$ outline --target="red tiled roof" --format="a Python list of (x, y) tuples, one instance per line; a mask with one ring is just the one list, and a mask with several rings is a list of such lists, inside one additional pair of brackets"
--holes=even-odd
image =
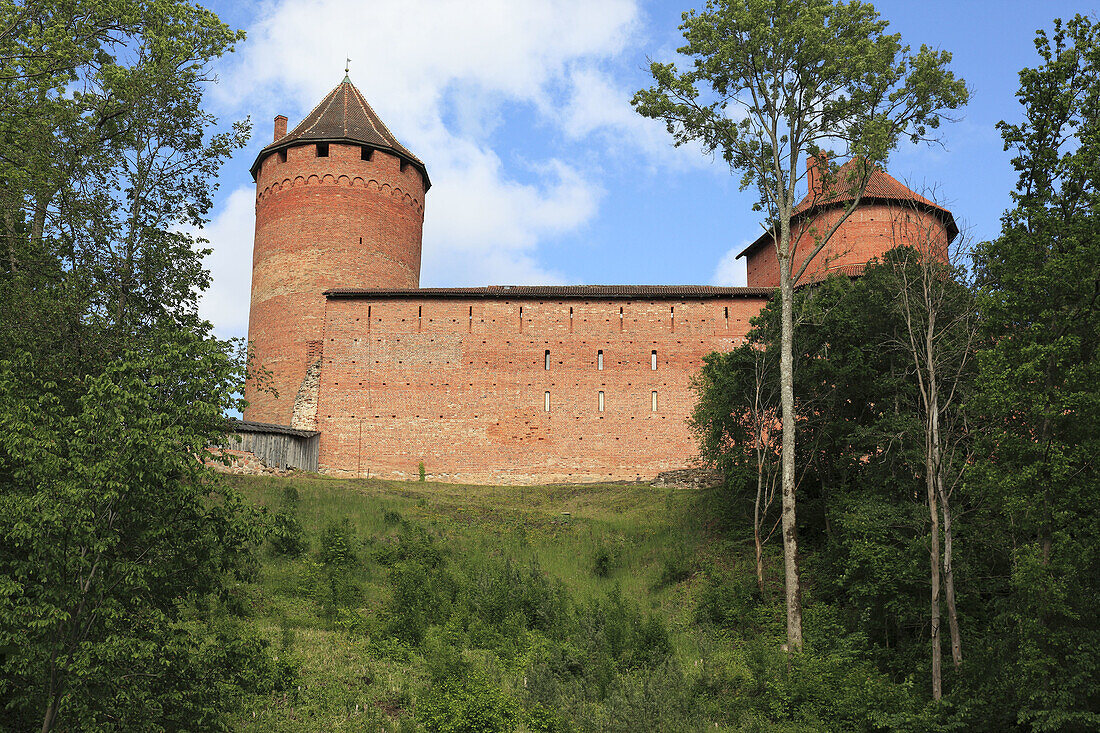
[[(901, 202), (934, 212), (943, 220), (951, 239), (959, 232), (950, 211), (910, 189), (877, 166), (872, 171), (860, 202)], [(793, 210), (794, 218), (811, 211), (849, 203), (855, 198), (846, 186), (844, 190), (815, 196), (809, 192)], [(847, 182), (850, 175), (859, 175), (855, 170), (856, 160), (852, 159), (845, 163), (836, 174), (835, 180), (839, 183)], [(751, 244), (738, 254), (738, 258), (745, 256), (764, 244), (771, 241), (771, 231), (765, 231)]]
[(285, 136), (262, 149), (250, 170), (254, 176), (263, 158), (272, 152), (306, 142), (346, 142), (362, 144), (394, 154), (415, 166), (424, 177), (426, 188), (430, 185), (424, 163), (399, 142), (355, 86), (346, 76), (298, 125)]
[(472, 298), (495, 299), (583, 299), (702, 299), (725, 298), (768, 298), (774, 293), (774, 288), (758, 287), (730, 287), (683, 285), (537, 285), (533, 286), (497, 286), (475, 287), (394, 289), (384, 288), (337, 288), (324, 291), (327, 298), (393, 298), (446, 298), (451, 299)]

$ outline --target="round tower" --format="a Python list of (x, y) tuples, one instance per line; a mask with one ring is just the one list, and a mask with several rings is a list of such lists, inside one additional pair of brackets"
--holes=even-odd
[(257, 185), (256, 219), (249, 328), (250, 366), (260, 374), (247, 384), (245, 419), (311, 429), (315, 418), (308, 408), (310, 392), (315, 397), (321, 357), (326, 290), (341, 287), (413, 288), (419, 285), (425, 191), (431, 186), (423, 163), (397, 141), (347, 76), (288, 134), (286, 116), (275, 117), (274, 142), (262, 149), (250, 170)]
[[(792, 232), (801, 232), (801, 239), (795, 242), (793, 270), (797, 270), (815, 244), (815, 237), (837, 228), (825, 247), (814, 259), (798, 284), (815, 281), (833, 274), (858, 275), (869, 262), (881, 258), (890, 250), (900, 246), (909, 246), (945, 261), (948, 257), (949, 247), (959, 230), (950, 211), (911, 190), (878, 167), (871, 170), (860, 203), (847, 219), (837, 224), (852, 199), (851, 192), (824, 190), (816, 161), (812, 158), (807, 161), (808, 194), (793, 211)], [(747, 284), (754, 287), (778, 287), (780, 283), (779, 267), (771, 232), (767, 230), (737, 256), (746, 258)], [(851, 161), (839, 170), (834, 178), (845, 182), (856, 161)]]

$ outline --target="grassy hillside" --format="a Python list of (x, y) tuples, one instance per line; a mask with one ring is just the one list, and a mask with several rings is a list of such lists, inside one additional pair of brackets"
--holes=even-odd
[[(736, 730), (785, 715), (765, 708), (811, 702), (809, 709), (822, 710), (822, 697), (844, 698), (845, 686), (830, 678), (830, 690), (795, 689), (797, 673), (779, 657), (783, 616), (774, 599), (760, 599), (752, 572), (750, 546), (723, 539), (716, 492), (657, 489), (641, 485), (497, 487), (302, 478), (228, 478), (251, 501), (264, 506), (286, 526), (300, 522), (305, 547), (298, 557), (279, 556), (272, 545), (265, 546), (256, 582), (237, 589), (255, 632), (267, 640), (289, 669), (283, 691), (250, 700), (236, 725), (243, 730)], [(789, 730), (844, 728), (845, 723), (814, 713)], [(852, 694), (868, 694), (866, 674), (854, 683)], [(299, 500), (286, 503), (288, 486)]]

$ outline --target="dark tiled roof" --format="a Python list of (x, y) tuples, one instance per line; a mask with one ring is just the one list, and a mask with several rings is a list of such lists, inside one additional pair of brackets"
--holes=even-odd
[(267, 423), (240, 420), (235, 418), (230, 418), (228, 421), (227, 431), (233, 432), (271, 433), (289, 435), (297, 437), (312, 437), (320, 434), (317, 431), (302, 430), (280, 425)]
[(430, 184), (424, 163), (400, 143), (379, 117), (357, 88), (345, 77), (298, 125), (285, 136), (262, 149), (250, 170), (254, 176), (263, 158), (272, 152), (299, 144), (311, 142), (347, 142), (367, 145), (372, 148), (392, 153), (414, 165), (423, 174), (426, 189)]
[(394, 289), (374, 288), (337, 288), (324, 292), (328, 298), (422, 298), (543, 299), (696, 299), (727, 298), (767, 298), (773, 294), (774, 289), (757, 287), (730, 287), (683, 285), (579, 285), (563, 286), (551, 285), (537, 286), (500, 286), (445, 288)]
[[(897, 202), (934, 212), (942, 219), (952, 240), (959, 231), (950, 211), (911, 190), (881, 169), (877, 167), (872, 170), (860, 203)], [(853, 198), (850, 190), (846, 189), (814, 198), (809, 192), (795, 208), (793, 213), (796, 218), (805, 213), (851, 202)], [(738, 254), (738, 258), (745, 256), (772, 239), (771, 230), (760, 235), (755, 241)], [(853, 159), (845, 163), (836, 174), (837, 182), (846, 182), (850, 175), (856, 174), (855, 167), (857, 161)]]

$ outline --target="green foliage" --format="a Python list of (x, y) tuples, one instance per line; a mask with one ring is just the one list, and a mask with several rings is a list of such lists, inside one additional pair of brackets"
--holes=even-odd
[(474, 669), (466, 671), (461, 677), (451, 676), (435, 682), (417, 706), (417, 718), (430, 733), (494, 733), (514, 730), (520, 718), (520, 708), (517, 702), (488, 680), (483, 672)]
[[(0, 611), (0, 715), (12, 729), (220, 729), (245, 691), (275, 689), (267, 650), (255, 637), (217, 624), (214, 616), (239, 614), (248, 605), (237, 592), (256, 570), (253, 550), (263, 536), (258, 516), (203, 466), (208, 446), (222, 442), (225, 411), (239, 408), (245, 365), (234, 344), (216, 340), (197, 312), (197, 296), (210, 282), (202, 265), (203, 241), (190, 234), (208, 220), (218, 168), (248, 138), (248, 122), (214, 133), (217, 121), (202, 107), (211, 64), (243, 37), (206, 10), (178, 0), (151, 3), (43, 0), (29, 3), (0, 2), (0, 54), (6, 61), (0, 89), (0, 128), (19, 133), (0, 135), (0, 250)], [(207, 613), (184, 620), (200, 605)]]
[(1100, 30), (1093, 19), (1077, 16), (1038, 33), (1035, 41), (1042, 65), (1021, 71), (1018, 96), (1024, 111), (1023, 122), (998, 125), (1019, 176), (1013, 208), (1003, 216), (1001, 237), (980, 247), (975, 260), (987, 344), (980, 354), (978, 390), (972, 405), (983, 434), (979, 463), (965, 490), (982, 509), (974, 521), (979, 526), (992, 622), (974, 650), (990, 674), (967, 676), (971, 698), (970, 721), (990, 720), (989, 727), (1012, 726), (1038, 731), (1081, 730), (1100, 726), (1100, 670), (1094, 661), (1100, 656), (1100, 479), (1095, 458), (1100, 448), (1100, 314), (1095, 273), (1100, 266), (1100, 134)]
[(425, 482), (426, 474), (424, 461), (420, 461), (418, 467), (418, 479), (421, 483)]
[(699, 565), (692, 553), (682, 547), (678, 547), (663, 559), (661, 571), (653, 586), (655, 590), (678, 584), (690, 578), (700, 570)]
[(359, 561), (356, 533), (349, 520), (345, 518), (326, 525), (320, 536), (319, 562), (310, 568), (310, 584), (314, 600), (321, 606), (323, 615), (334, 623), (346, 627), (359, 626), (360, 620), (350, 609), (357, 604), (362, 595), (362, 588), (354, 573)]
[[(673, 63), (651, 62), (650, 69), (656, 85), (636, 93), (631, 104), (644, 116), (664, 120), (677, 145), (697, 141), (706, 153), (717, 153), (734, 169), (743, 173), (742, 186), (756, 185), (760, 194), (759, 206), (775, 221), (789, 222), (802, 158), (820, 145), (841, 145), (843, 149), (830, 151), (830, 161), (859, 156), (872, 163), (883, 162), (903, 135), (915, 142), (929, 138), (945, 118), (945, 112), (967, 103), (966, 85), (946, 68), (952, 55), (923, 46), (916, 53), (902, 43), (900, 35), (886, 33), (887, 25), (869, 3), (831, 0), (752, 0), (709, 0), (701, 11), (685, 11), (681, 27), (686, 44), (677, 51), (692, 60), (691, 70), (681, 72)], [(841, 181), (840, 187), (863, 186), (863, 181)]]
[(358, 561), (358, 545), (355, 531), (348, 517), (336, 522), (331, 522), (324, 529), (320, 537), (319, 562), (326, 568), (343, 570), (354, 566)]
[(595, 576), (601, 578), (608, 578), (620, 564), (620, 552), (618, 547), (610, 544), (602, 543), (597, 547), (593, 557), (592, 566), (592, 570)]
[(297, 490), (292, 486), (288, 486), (285, 491), (282, 502), (272, 517), (269, 539), (273, 553), (278, 556), (299, 557), (307, 548), (301, 523), (298, 517), (298, 511), (300, 500)]

